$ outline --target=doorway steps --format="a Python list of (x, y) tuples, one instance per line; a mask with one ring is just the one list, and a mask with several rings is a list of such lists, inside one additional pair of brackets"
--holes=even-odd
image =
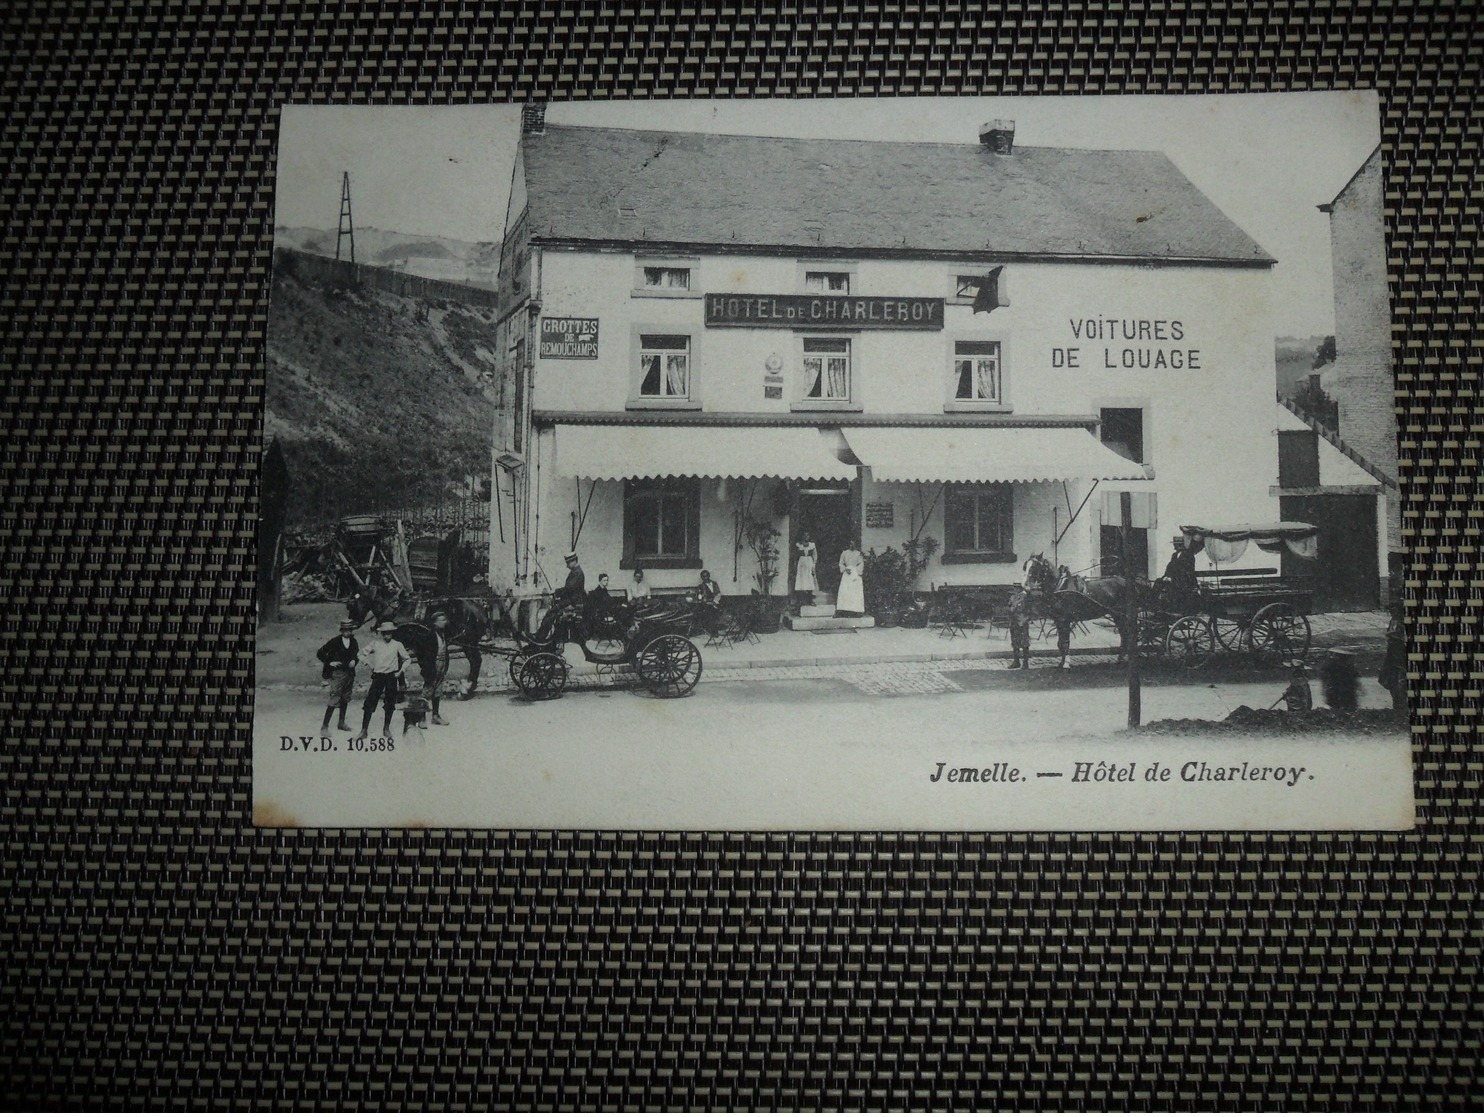
[(874, 628), (876, 624), (872, 616), (854, 617), (822, 616), (790, 616), (784, 618), (784, 625), (793, 631), (823, 632), (842, 631)]
[(816, 591), (815, 598), (816, 604), (800, 607), (798, 616), (789, 615), (784, 618), (784, 624), (793, 631), (827, 632), (874, 628), (875, 624), (873, 617), (841, 617), (836, 615), (833, 595)]

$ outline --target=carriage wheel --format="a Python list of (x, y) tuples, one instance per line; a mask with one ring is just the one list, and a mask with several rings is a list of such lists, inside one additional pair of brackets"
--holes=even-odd
[(636, 660), (636, 668), (641, 679), (648, 689), (658, 697), (677, 698), (686, 695), (694, 688), (702, 673), (702, 659), (700, 651), (692, 641), (685, 637), (674, 634), (667, 634), (656, 637), (643, 647)]
[(1167, 634), (1167, 622), (1152, 610), (1140, 608), (1137, 619), (1138, 628), (1136, 641), (1139, 651), (1142, 655), (1158, 655), (1163, 652), (1165, 638)]
[(521, 651), (516, 653), (511, 657), (509, 665), (509, 676), (512, 684), (519, 687), (519, 672), (521, 668), (530, 657), (532, 653), (525, 651)]
[(1170, 627), (1165, 639), (1164, 652), (1168, 661), (1186, 669), (1198, 668), (1208, 661), (1214, 649), (1211, 627), (1206, 618), (1189, 615), (1178, 618)]
[(1242, 652), (1248, 634), (1247, 629), (1241, 622), (1219, 617), (1212, 619), (1213, 632), (1216, 644), (1225, 651), (1234, 652)]
[(1307, 616), (1298, 612), (1290, 602), (1274, 602), (1258, 610), (1249, 627), (1249, 647), (1254, 657), (1263, 662), (1278, 662), (1305, 657), (1310, 647), (1311, 629)]
[(558, 655), (548, 652), (537, 652), (526, 657), (516, 673), (515, 682), (524, 697), (535, 701), (558, 697), (565, 688), (568, 677), (567, 663)]

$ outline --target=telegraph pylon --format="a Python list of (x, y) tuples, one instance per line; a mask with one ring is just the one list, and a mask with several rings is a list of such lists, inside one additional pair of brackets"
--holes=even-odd
[(342, 242), (349, 240), (349, 262), (355, 263), (354, 233), (351, 204), (350, 183), (349, 174), (347, 170), (343, 175), (342, 191), (335, 260), (340, 260)]

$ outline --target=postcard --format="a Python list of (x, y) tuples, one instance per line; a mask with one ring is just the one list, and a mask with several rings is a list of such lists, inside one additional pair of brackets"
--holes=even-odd
[(263, 446), (253, 753), (254, 821), (260, 826), (636, 830), (946, 831), (1407, 830), (1414, 824), (1394, 401), (1382, 199), (1386, 169), (1375, 93), (1225, 96), (600, 102), (446, 107), (285, 106), (280, 117)]

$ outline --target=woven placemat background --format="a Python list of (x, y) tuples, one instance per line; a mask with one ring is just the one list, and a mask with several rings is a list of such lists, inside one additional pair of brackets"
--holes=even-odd
[[(4, 12), (3, 482), (4, 738), (0, 764), (0, 1097), (13, 1105), (1024, 1108), (1464, 1106), (1481, 1102), (1478, 755), (1480, 241), (1480, 17), (1476, 4), (1170, 0), (931, 7), (612, 5), (605, 12), (498, 5), (118, 3), (8, 4)], [(249, 825), (254, 533), (277, 106), (286, 102), (418, 103), (639, 96), (1211, 92), (1370, 88), (1381, 90), (1410, 587), (1420, 829), (1408, 835), (794, 835), (256, 831)]]

